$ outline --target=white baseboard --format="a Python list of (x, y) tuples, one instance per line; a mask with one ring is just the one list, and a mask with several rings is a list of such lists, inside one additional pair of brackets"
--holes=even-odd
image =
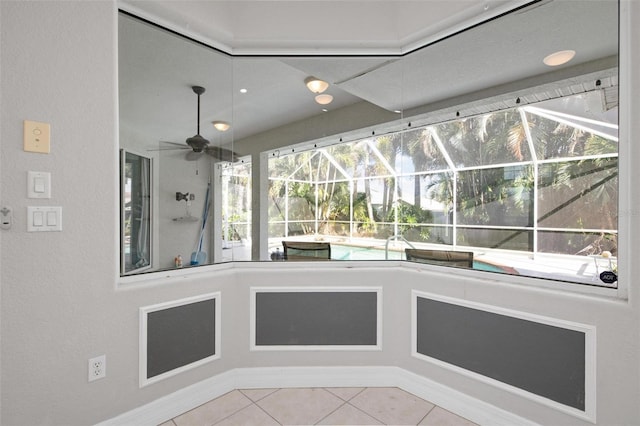
[(481, 425), (509, 425), (534, 426), (538, 424), (418, 375), (397, 367), (283, 367), (243, 368), (232, 370), (207, 379), (101, 423), (100, 426), (130, 425), (145, 425), (156, 426), (166, 421), (235, 389), (315, 387), (397, 387), (402, 389)]

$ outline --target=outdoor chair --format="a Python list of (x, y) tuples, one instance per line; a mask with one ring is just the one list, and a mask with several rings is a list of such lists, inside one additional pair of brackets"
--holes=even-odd
[(306, 261), (331, 260), (331, 247), (329, 242), (313, 242), (291, 241), (282, 241), (284, 252), (284, 260), (297, 261)]
[(468, 268), (473, 268), (473, 252), (461, 251), (429, 250), (423, 249), (405, 249), (406, 259), (409, 261), (447, 266), (454, 266)]

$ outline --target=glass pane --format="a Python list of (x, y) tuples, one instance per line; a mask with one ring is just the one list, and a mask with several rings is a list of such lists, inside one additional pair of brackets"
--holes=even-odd
[(511, 226), (533, 226), (533, 170), (531, 165), (523, 165), (488, 169), (478, 169), (459, 172), (457, 184), (457, 219), (459, 224), (474, 225)]
[(319, 225), (319, 232), (320, 234), (336, 236), (343, 237), (350, 237), (350, 223), (348, 220), (344, 221), (331, 221), (326, 221)]
[[(280, 222), (270, 221), (268, 226), (268, 230), (269, 238), (281, 238), (285, 237), (285, 222)], [(277, 242), (276, 245), (281, 248), (280, 242)], [(271, 241), (270, 244), (271, 246)]]
[(402, 222), (432, 224), (448, 224), (452, 223), (451, 215), (453, 203), (453, 178), (451, 173), (405, 176), (398, 178), (398, 191), (399, 195), (398, 208), (399, 212), (398, 219)]
[(540, 165), (539, 171), (538, 208), (538, 225), (542, 227), (556, 228), (617, 230), (618, 202), (618, 163), (617, 158), (602, 158), (600, 159), (553, 163)]
[(412, 243), (427, 243), (436, 244), (453, 245), (453, 226), (431, 226), (411, 224), (401, 224), (400, 226), (404, 228), (402, 232), (403, 238)]
[[(243, 246), (250, 240), (251, 218), (251, 164), (242, 162), (223, 169), (222, 195), (223, 201), (223, 247), (228, 248), (230, 244), (234, 247), (239, 246)], [(234, 260), (239, 260), (234, 257)]]
[(408, 131), (403, 133), (404, 140), (401, 154), (396, 162), (396, 170), (404, 174), (449, 169), (443, 154), (438, 147), (432, 133), (429, 129), (424, 128)]
[(492, 113), (437, 125), (433, 127), (435, 133), (440, 139), (455, 165), (460, 168), (467, 167), (511, 163), (531, 160), (526, 134), (519, 111), (514, 109)]
[(572, 255), (577, 254), (586, 256), (589, 255), (599, 255), (603, 252), (608, 252), (615, 256), (617, 255), (617, 234), (600, 232), (578, 232), (556, 231), (538, 231), (538, 248), (539, 252), (565, 254)]
[(122, 201), (121, 208), (123, 214), (122, 233), (122, 255), (123, 261), (122, 270), (124, 274), (149, 268), (151, 264), (151, 159), (128, 152), (123, 151), (124, 161), (121, 165), (123, 169), (121, 187), (121, 197)]
[(533, 251), (533, 231), (524, 229), (518, 229), (514, 230), (510, 229), (466, 228), (457, 228), (457, 244), (461, 246), (484, 247), (494, 249), (498, 249), (522, 251)]
[(604, 111), (601, 106), (593, 107), (601, 104), (604, 92), (600, 91), (545, 102), (524, 108), (529, 125), (538, 160), (557, 158), (609, 154), (618, 153), (617, 137), (618, 133), (617, 107)]
[[(350, 184), (346, 182), (327, 181), (317, 186), (318, 200), (318, 218), (320, 222), (320, 228), (324, 229), (323, 224), (330, 222), (341, 221), (349, 223), (351, 210), (351, 199)], [(333, 234), (329, 227), (325, 232), (318, 230), (323, 233)]]
[(323, 150), (326, 155), (331, 157), (344, 173), (340, 173), (346, 178), (356, 176), (359, 172), (361, 176), (365, 167), (361, 163), (365, 156), (363, 149), (364, 144), (358, 144), (356, 141), (351, 143), (345, 143), (328, 147)]

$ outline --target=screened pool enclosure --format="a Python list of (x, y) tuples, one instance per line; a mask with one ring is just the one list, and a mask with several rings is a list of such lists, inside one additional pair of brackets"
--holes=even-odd
[(284, 239), (326, 240), (338, 244), (384, 249), (381, 258), (391, 258), (389, 251), (399, 252), (408, 247), (471, 251), (507, 272), (601, 285), (616, 285), (600, 281), (598, 275), (603, 269), (616, 270), (618, 199), (618, 126), (617, 93), (595, 91), (541, 102), (511, 109), (419, 127), (408, 125), (400, 129), (332, 145), (275, 151), (269, 155), (269, 237), (275, 244)]

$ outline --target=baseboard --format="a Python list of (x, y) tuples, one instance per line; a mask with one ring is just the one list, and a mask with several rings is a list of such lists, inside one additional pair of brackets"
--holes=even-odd
[(235, 389), (314, 387), (398, 387), (481, 425), (508, 425), (535, 426), (535, 423), (426, 378), (397, 367), (373, 367), (275, 367), (235, 369), (207, 379), (101, 423), (100, 426), (130, 425), (146, 425), (155, 426)]

